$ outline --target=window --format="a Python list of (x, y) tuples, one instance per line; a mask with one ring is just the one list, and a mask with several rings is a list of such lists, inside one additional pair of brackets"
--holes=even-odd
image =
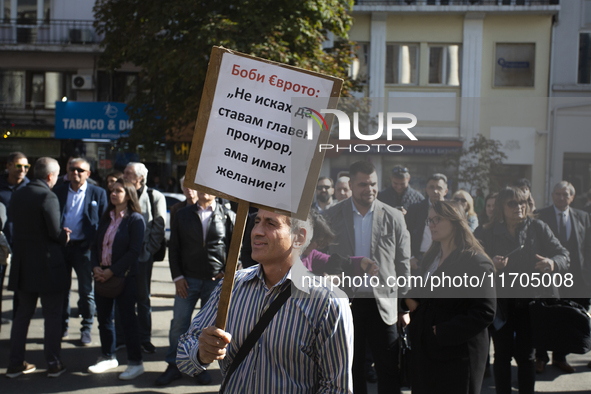
[(0, 71), (0, 108), (4, 107), (23, 108), (25, 104), (25, 71)]
[(579, 50), (578, 77), (578, 84), (591, 84), (591, 33), (580, 33)]
[(18, 0), (17, 5), (17, 23), (20, 24), (32, 25), (36, 24), (36, 20), (38, 19), (37, 14), (37, 0)]
[(11, 14), (11, 0), (0, 0), (0, 24), (1, 22), (5, 23), (9, 23), (10, 22)]
[(97, 91), (98, 101), (110, 101), (130, 103), (137, 93), (139, 85), (139, 77), (138, 73), (118, 72), (111, 74), (103, 71), (99, 71), (97, 81)]
[(27, 88), (27, 107), (32, 108), (36, 108), (55, 109), (55, 101), (59, 101), (65, 96), (72, 100), (76, 100), (76, 93), (71, 87), (72, 74), (59, 72), (38, 72), (36, 71), (27, 73), (28, 75), (27, 79), (28, 83)]
[(452, 86), (460, 86), (461, 65), (462, 57), (460, 45), (438, 45), (434, 45), (429, 47), (429, 84), (438, 84)]
[(535, 74), (535, 44), (531, 44), (525, 43), (521, 44), (507, 43), (496, 44), (494, 83), (494, 87), (533, 87)]
[(350, 75), (351, 79), (356, 80), (362, 83), (367, 83), (368, 81), (369, 70), (370, 50), (370, 43), (358, 43), (356, 50), (356, 57), (353, 61), (351, 66)]
[(388, 44), (386, 48), (386, 84), (417, 84), (417, 78), (419, 50), (418, 45), (398, 44)]

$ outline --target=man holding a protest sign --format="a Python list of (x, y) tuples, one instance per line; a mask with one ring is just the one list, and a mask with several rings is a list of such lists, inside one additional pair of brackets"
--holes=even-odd
[(379, 267), (379, 273), (376, 280), (353, 280), (355, 297), (352, 302), (352, 311), (354, 320), (355, 342), (353, 369), (354, 393), (368, 393), (365, 378), (365, 344), (368, 343), (375, 362), (378, 379), (378, 393), (400, 393), (397, 362), (398, 349), (397, 344), (398, 335), (397, 322), (402, 325), (409, 321), (408, 313), (401, 313), (398, 308), (398, 297), (404, 296), (409, 288), (390, 285), (391, 279), (408, 284), (408, 280), (398, 281), (398, 277), (410, 277), (410, 239), (402, 213), (376, 199), (378, 191), (378, 178), (374, 165), (366, 161), (359, 161), (352, 164), (349, 171), (352, 196), (328, 210), (325, 214), (336, 234), (335, 242), (329, 247), (330, 254), (339, 253), (346, 256), (363, 256), (375, 261)]
[(188, 332), (180, 337), (177, 356), (177, 365), (182, 372), (193, 376), (206, 369), (215, 360), (219, 361), (224, 381), (220, 392), (251, 392), (255, 393), (282, 392), (352, 392), (351, 370), (353, 345), (351, 312), (346, 298), (338, 298), (323, 286), (304, 286), (293, 272), (304, 267), (298, 257), (311, 241), (313, 229), (310, 220), (306, 222), (259, 209), (252, 232), (252, 258), (261, 264), (237, 272), (225, 330), (214, 327), (222, 285), (218, 285), (205, 306), (194, 319)]

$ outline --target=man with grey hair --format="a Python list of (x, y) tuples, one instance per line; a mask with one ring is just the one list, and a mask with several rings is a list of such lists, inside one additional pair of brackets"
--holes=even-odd
[[(74, 158), (69, 162), (67, 173), (69, 181), (54, 188), (54, 192), (57, 196), (60, 203), (62, 225), (71, 229), (70, 241), (64, 250), (64, 256), (70, 273), (73, 268), (77, 274), (79, 295), (78, 306), (78, 314), (82, 316), (81, 333), (81, 343), (86, 346), (91, 345), (91, 331), (96, 310), (93, 287), (93, 276), (90, 258), (90, 248), (98, 228), (99, 222), (107, 207), (107, 198), (105, 190), (88, 182), (91, 173), (89, 162), (82, 158)], [(67, 337), (70, 312), (70, 295), (68, 291), (64, 298), (62, 337)]]
[[(177, 365), (182, 372), (191, 375), (198, 374), (207, 369), (214, 360), (219, 362), (223, 380), (222, 391), (226, 393), (250, 392), (255, 393), (269, 393), (274, 391), (308, 393), (329, 392), (352, 393), (352, 380), (351, 373), (353, 346), (352, 317), (347, 298), (339, 298), (324, 287), (302, 288), (294, 277), (294, 270), (303, 268), (300, 256), (312, 235), (310, 225), (291, 220), (283, 215), (264, 210), (258, 210), (251, 238), (253, 259), (260, 264), (236, 272), (232, 302), (229, 309), (225, 330), (214, 327), (220, 298), (221, 282), (215, 289), (208, 302), (194, 319), (188, 332), (180, 337), (177, 355)], [(260, 337), (252, 342), (246, 340), (261, 317), (261, 312), (269, 309), (277, 311), (260, 332)], [(238, 357), (239, 349), (244, 358)]]
[(44, 344), (45, 356), (48, 366), (48, 377), (58, 377), (66, 370), (60, 359), (61, 347), (61, 323), (63, 299), (65, 293), (69, 288), (68, 273), (61, 249), (69, 242), (70, 229), (60, 227), (60, 214), (58, 198), (51, 190), (57, 181), (59, 173), (59, 163), (52, 158), (42, 157), (35, 164), (35, 179), (25, 187), (15, 192), (9, 208), (9, 214), (13, 219), (13, 255), (8, 289), (17, 292), (19, 304), (11, 331), (10, 358), (6, 376), (12, 378), (32, 372), (36, 369), (35, 365), (27, 363), (25, 359), (25, 344), (30, 321), (35, 312), (37, 301), (40, 297), (45, 321), (45, 335)]
[[(569, 252), (570, 258), (570, 266), (568, 271), (573, 277), (573, 286), (560, 288), (560, 298), (576, 302), (588, 309), (590, 305), (591, 289), (591, 220), (587, 212), (569, 207), (575, 197), (575, 187), (567, 181), (562, 181), (555, 185), (552, 194), (553, 205), (537, 211), (539, 219), (547, 223), (550, 228), (561, 243)], [(567, 354), (555, 351), (553, 355), (553, 365), (570, 374), (576, 370), (565, 360)], [(549, 359), (546, 351), (542, 349), (536, 349), (536, 369), (538, 373), (542, 372)]]
[(139, 327), (139, 333), (142, 350), (147, 353), (155, 353), (155, 348), (151, 341), (151, 332), (152, 324), (151, 317), (150, 288), (154, 255), (160, 248), (164, 239), (167, 207), (164, 195), (158, 191), (147, 187), (146, 183), (149, 171), (143, 163), (131, 162), (125, 167), (123, 178), (134, 185), (136, 189), (140, 206), (146, 227), (144, 235), (143, 247), (139, 259), (139, 268), (137, 277), (137, 307)]

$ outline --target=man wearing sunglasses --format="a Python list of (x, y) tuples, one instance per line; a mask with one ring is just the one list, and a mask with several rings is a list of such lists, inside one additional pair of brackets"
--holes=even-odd
[[(69, 181), (53, 189), (60, 203), (61, 221), (62, 226), (71, 229), (70, 240), (64, 250), (64, 255), (71, 279), (71, 273), (72, 267), (76, 271), (79, 291), (78, 312), (82, 316), (81, 335), (81, 343), (86, 346), (91, 344), (91, 332), (96, 308), (94, 299), (92, 267), (90, 261), (90, 246), (95, 236), (99, 221), (107, 207), (107, 198), (105, 190), (88, 182), (91, 172), (89, 162), (82, 158), (74, 158), (69, 163), (67, 175)], [(63, 303), (62, 336), (67, 338), (70, 313), (70, 292), (66, 292)]]
[(320, 177), (317, 183), (316, 190), (316, 200), (311, 207), (317, 211), (317, 212), (322, 213), (326, 210), (334, 205), (335, 201), (333, 200), (334, 188), (333, 180), (328, 177)]
[[(6, 171), (0, 175), (0, 202), (4, 204), (8, 210), (13, 193), (29, 184), (29, 180), (26, 176), (30, 166), (27, 158), (22, 152), (13, 152), (8, 155), (7, 162)], [(12, 225), (11, 220), (9, 217), (4, 230), (4, 232), (10, 244), (11, 242), (11, 235)]]
[[(0, 174), (0, 203), (4, 204), (6, 211), (8, 211), (13, 193), (24, 187), (30, 182), (26, 175), (30, 167), (27, 157), (22, 152), (13, 152), (8, 155), (7, 162), (7, 168), (5, 172)], [(12, 218), (8, 217), (7, 218), (3, 231), (9, 244), (12, 246)], [(4, 278), (6, 274), (7, 265), (0, 265), (0, 316), (2, 312), (1, 301)], [(16, 310), (17, 301), (15, 297), (13, 310)]]

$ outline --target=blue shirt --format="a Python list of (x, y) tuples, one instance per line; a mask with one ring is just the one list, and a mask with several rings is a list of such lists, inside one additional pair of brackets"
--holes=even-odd
[(363, 217), (355, 205), (354, 201), (351, 201), (353, 209), (353, 217), (355, 237), (355, 256), (363, 256), (371, 259), (371, 249), (372, 229), (373, 213), (375, 204), (372, 202), (370, 209)]
[(70, 235), (70, 241), (77, 241), (84, 240), (83, 227), (82, 218), (83, 220), (84, 202), (88, 183), (84, 182), (82, 186), (81, 185), (76, 193), (71, 187), (71, 183), (68, 189), (68, 194), (66, 204), (64, 208), (64, 221), (63, 226), (68, 228), (73, 231)]
[[(347, 298), (341, 298), (324, 288), (313, 287), (301, 290), (292, 286), (292, 295), (276, 314), (256, 344), (230, 378), (225, 393), (347, 393), (352, 391), (353, 326), (351, 313)], [(225, 331), (231, 334), (232, 339), (227, 348), (226, 357), (219, 363), (223, 377), (244, 341), (266, 309), (285, 288), (292, 285), (291, 269), (283, 279), (269, 289), (265, 283), (262, 267), (257, 265), (237, 272)], [(197, 359), (199, 339), (202, 329), (215, 324), (222, 283), (219, 283), (209, 300), (194, 319), (188, 332), (180, 337), (177, 352), (177, 365), (183, 373), (194, 375), (206, 369)]]

